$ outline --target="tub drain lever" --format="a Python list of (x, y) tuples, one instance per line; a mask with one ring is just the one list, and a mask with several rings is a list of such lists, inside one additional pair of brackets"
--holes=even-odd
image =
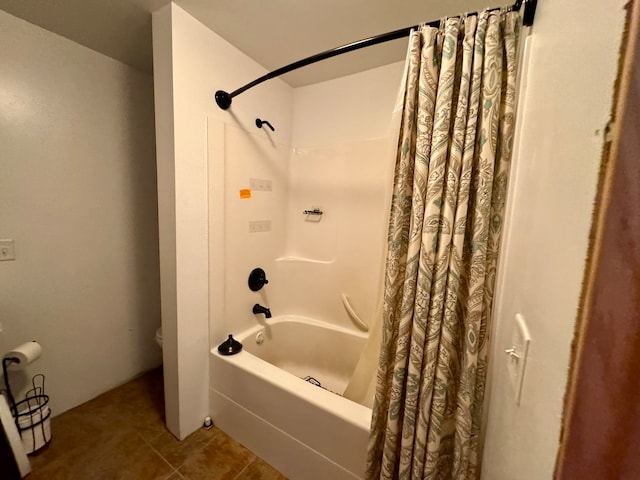
[(222, 355), (233, 355), (239, 353), (242, 349), (242, 345), (239, 341), (235, 340), (230, 333), (227, 340), (226, 340), (218, 346), (218, 352)]

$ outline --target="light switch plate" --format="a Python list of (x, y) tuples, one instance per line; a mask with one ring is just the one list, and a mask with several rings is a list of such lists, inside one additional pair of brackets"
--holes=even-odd
[(511, 343), (505, 351), (507, 364), (508, 373), (514, 393), (516, 404), (520, 405), (524, 377), (531, 338), (524, 316), (521, 314), (516, 314), (512, 334)]

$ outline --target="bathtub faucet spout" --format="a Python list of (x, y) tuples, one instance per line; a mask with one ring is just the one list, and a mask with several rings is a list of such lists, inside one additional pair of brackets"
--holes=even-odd
[(255, 304), (253, 307), (252, 312), (255, 314), (264, 314), (266, 318), (271, 318), (272, 316), (270, 309), (259, 304)]

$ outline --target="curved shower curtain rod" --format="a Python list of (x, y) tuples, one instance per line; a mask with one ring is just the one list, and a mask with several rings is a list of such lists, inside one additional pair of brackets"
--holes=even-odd
[[(230, 106), (234, 97), (263, 82), (297, 69), (332, 57), (370, 46), (409, 36), (411, 31), (419, 27), (418, 25), (397, 30), (354, 42), (329, 50), (314, 55), (290, 64), (268, 73), (261, 77), (229, 93), (222, 90), (215, 91), (215, 100), (218, 106), (223, 110), (227, 110)], [(532, 26), (537, 4), (537, 0), (517, 0), (514, 4), (509, 7), (514, 11), (519, 11), (524, 5), (523, 18), (523, 25), (528, 26)], [(440, 20), (436, 20), (420, 25), (425, 25), (438, 28), (440, 25)], [(497, 7), (489, 10), (496, 10), (505, 7)], [(473, 12), (468, 15), (476, 14), (478, 12)]]

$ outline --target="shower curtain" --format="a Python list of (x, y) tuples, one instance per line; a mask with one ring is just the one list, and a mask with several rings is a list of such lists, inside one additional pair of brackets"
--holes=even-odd
[(516, 83), (517, 43), (521, 21), (518, 13), (494, 11), (443, 21), (440, 29), (424, 27), (410, 36), (405, 73), (404, 104), (397, 148), (385, 270), (382, 339), (366, 474), (366, 479), (476, 479), (479, 475), (479, 439), (488, 354), (488, 330), (514, 131)]

